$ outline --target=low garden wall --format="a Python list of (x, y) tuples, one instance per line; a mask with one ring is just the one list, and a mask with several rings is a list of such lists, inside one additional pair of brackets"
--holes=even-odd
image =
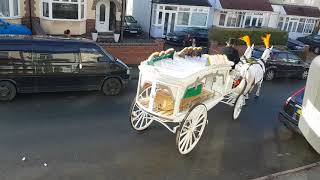
[(158, 39), (148, 42), (140, 42), (136, 43), (132, 42), (114, 43), (101, 43), (100, 45), (103, 47), (110, 53), (124, 62), (129, 65), (136, 65), (140, 64), (140, 62), (145, 60), (154, 52), (159, 52), (163, 50), (164, 50), (164, 41), (160, 39)]

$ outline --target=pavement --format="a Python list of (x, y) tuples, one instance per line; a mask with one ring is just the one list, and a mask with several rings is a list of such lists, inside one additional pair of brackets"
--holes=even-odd
[(196, 179), (243, 180), (252, 179), (315, 163), (320, 161), (320, 157), (308, 144), (302, 136), (293, 133), (282, 125), (277, 119), (278, 113), (288, 96), (305, 85), (305, 81), (294, 79), (278, 79), (271, 82), (264, 82), (259, 100), (251, 97), (237, 121), (232, 120), (232, 108), (223, 104), (219, 104), (208, 112), (208, 124), (203, 135), (196, 148), (187, 156), (180, 155), (175, 144), (175, 135), (159, 124), (153, 123), (144, 133), (137, 133), (130, 127), (129, 118), (129, 109), (131, 102), (135, 95), (137, 80), (132, 80), (127, 87), (119, 96), (107, 97), (98, 92), (76, 92), (25, 94), (19, 94), (13, 103), (0, 103), (0, 180), (7, 180), (106, 180), (142, 180), (146, 179), (161, 180), (191, 180)]
[(318, 162), (309, 165), (285, 171), (278, 173), (273, 174), (263, 177), (255, 179), (253, 180), (319, 180), (320, 178), (320, 162)]

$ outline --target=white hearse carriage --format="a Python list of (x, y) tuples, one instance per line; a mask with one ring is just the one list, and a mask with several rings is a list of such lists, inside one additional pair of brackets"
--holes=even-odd
[(200, 50), (196, 48), (186, 48), (178, 53), (172, 49), (165, 52), (155, 53), (149, 57), (149, 59), (141, 63), (139, 67), (140, 72), (136, 97), (133, 101), (130, 111), (130, 121), (133, 128), (138, 131), (142, 131), (148, 128), (151, 123), (155, 121), (162, 124), (173, 133), (177, 133), (176, 143), (181, 154), (187, 154), (194, 148), (200, 139), (205, 127), (207, 123), (207, 111), (220, 102), (223, 102), (234, 107), (233, 114), (233, 118), (237, 119), (245, 102), (243, 93), (246, 83), (238, 79), (237, 73), (231, 70), (233, 62), (228, 61), (227, 57), (223, 55), (201, 55)]
[(299, 122), (299, 127), (302, 133), (311, 146), (319, 153), (320, 153), (320, 56), (318, 56), (313, 62), (310, 67), (309, 74), (306, 87), (305, 88), (305, 92), (302, 109), (302, 115)]

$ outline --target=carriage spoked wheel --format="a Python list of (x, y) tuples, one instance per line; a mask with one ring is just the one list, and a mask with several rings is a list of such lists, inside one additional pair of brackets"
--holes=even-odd
[(146, 129), (150, 126), (153, 121), (151, 116), (140, 108), (135, 101), (134, 101), (131, 107), (130, 113), (131, 111), (130, 120), (131, 124), (132, 128), (133, 128), (138, 131), (142, 131)]
[(235, 102), (233, 113), (233, 119), (236, 120), (238, 119), (243, 107), (245, 104), (245, 98), (243, 94), (240, 94), (237, 98)]
[(199, 141), (204, 131), (207, 121), (207, 110), (206, 106), (202, 104), (199, 104), (194, 106), (190, 109), (185, 118), (182, 122), (177, 132), (176, 144), (177, 144), (179, 152), (184, 155), (187, 154), (192, 151)]
[[(142, 131), (147, 129), (151, 124), (153, 121), (152, 116), (150, 115), (139, 107), (139, 106), (136, 102), (136, 97), (131, 104), (129, 115), (130, 113), (130, 117), (129, 117), (132, 128), (138, 131)], [(151, 89), (151, 87), (148, 87), (139, 95), (139, 99), (145, 99), (150, 97)]]

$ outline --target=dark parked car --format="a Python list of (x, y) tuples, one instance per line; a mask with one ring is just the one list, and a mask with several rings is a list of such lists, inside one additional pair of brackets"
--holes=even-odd
[(100, 90), (106, 95), (115, 95), (119, 93), (123, 87), (127, 85), (130, 75), (130, 70), (124, 63), (107, 52), (95, 42), (72, 39), (44, 38), (38, 37), (5, 37), (0, 39), (0, 101), (10, 101), (19, 93), (51, 92), (64, 91), (79, 91)]
[(298, 127), (298, 125), (302, 110), (303, 99), (305, 90), (305, 88), (302, 88), (287, 99), (283, 107), (279, 114), (279, 121), (283, 123), (286, 127), (299, 133), (300, 133), (300, 131)]
[(11, 35), (30, 35), (32, 34), (30, 30), (31, 29), (29, 29), (25, 26), (16, 24), (12, 24), (7, 22), (2, 19), (0, 19), (0, 34)]
[(207, 45), (208, 43), (208, 30), (203, 28), (191, 27), (190, 27), (181, 31), (171, 32), (166, 35), (166, 42), (177, 45), (186, 46), (191, 45), (190, 43), (186, 42), (188, 38), (187, 38), (189, 34), (191, 39), (195, 38), (197, 45)]
[(124, 20), (125, 20), (124, 28), (124, 32), (127, 34), (141, 35), (143, 33), (142, 28), (138, 23), (133, 16), (125, 16)]
[(304, 43), (305, 44), (309, 45), (310, 47), (310, 51), (311, 49), (314, 53), (319, 54), (320, 54), (320, 35), (308, 35), (310, 36), (302, 37), (298, 38), (297, 40)]
[[(279, 50), (274, 48), (270, 58), (266, 63), (266, 68), (265, 79), (267, 80), (271, 80), (275, 78), (276, 77), (298, 77), (302, 79), (307, 79), (308, 75), (309, 67), (310, 65), (304, 62), (296, 55), (288, 51)], [(260, 58), (263, 53), (265, 49), (263, 48), (255, 48), (253, 52), (253, 57), (256, 58)]]
[(289, 39), (287, 43), (287, 45), (288, 49), (296, 51), (303, 51), (305, 46), (305, 44), (297, 40), (291, 39)]

